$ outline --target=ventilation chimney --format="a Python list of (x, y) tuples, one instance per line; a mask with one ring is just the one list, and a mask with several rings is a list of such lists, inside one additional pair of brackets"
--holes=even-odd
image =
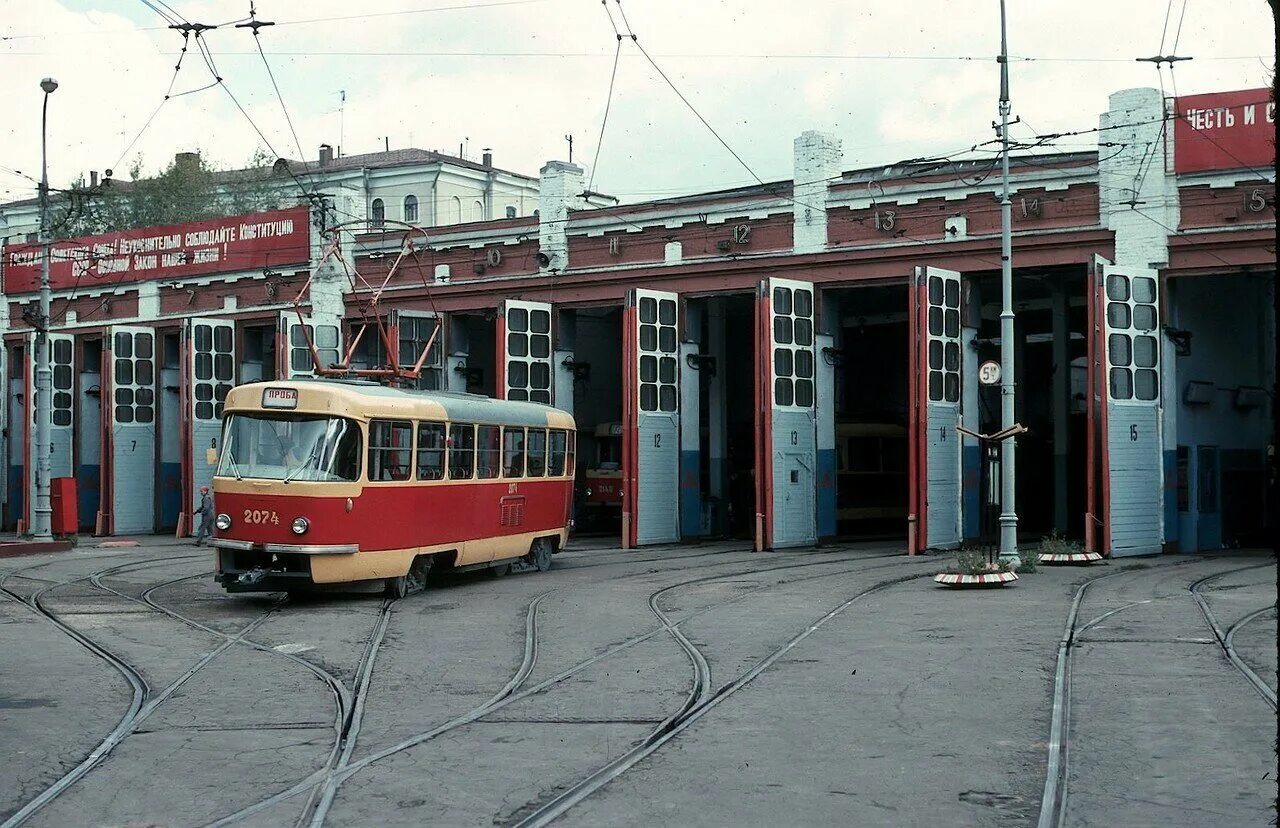
[(486, 167), (492, 167), (492, 162), (493, 158), (491, 148), (484, 148), (482, 156), (482, 165)]
[(90, 172), (90, 187), (95, 189), (98, 185), (99, 181), (98, 173), (95, 169)]
[(327, 144), (321, 144), (319, 148), (319, 167), (325, 167), (332, 163), (334, 155), (332, 147)]
[(180, 152), (175, 154), (174, 163), (176, 167), (192, 169), (199, 167), (200, 161), (200, 154), (197, 152)]

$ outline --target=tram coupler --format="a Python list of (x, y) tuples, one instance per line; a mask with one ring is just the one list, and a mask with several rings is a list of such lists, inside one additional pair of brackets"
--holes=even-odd
[(269, 573), (266, 569), (260, 567), (256, 567), (240, 574), (236, 580), (238, 584), (249, 586), (256, 584), (263, 580)]

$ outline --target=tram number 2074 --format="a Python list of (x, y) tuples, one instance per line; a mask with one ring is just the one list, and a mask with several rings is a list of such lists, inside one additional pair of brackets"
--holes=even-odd
[(279, 520), (278, 516), (275, 511), (267, 510), (251, 510), (247, 509), (243, 511), (243, 519), (246, 524), (268, 524), (279, 525)]

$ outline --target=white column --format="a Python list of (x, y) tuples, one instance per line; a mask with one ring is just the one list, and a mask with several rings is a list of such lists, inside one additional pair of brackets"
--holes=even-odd
[(839, 173), (842, 159), (841, 140), (832, 135), (810, 129), (794, 139), (793, 224), (793, 245), (795, 253), (811, 253), (825, 250), (828, 242), (826, 205), (830, 183)]
[(545, 264), (540, 258), (540, 271), (544, 273), (552, 271), (562, 272), (568, 268), (567, 221), (571, 209), (583, 209), (589, 205), (580, 197), (584, 190), (582, 168), (574, 164), (551, 160), (540, 170), (539, 197), (539, 252), (546, 257)]
[(1100, 141), (1123, 145), (1123, 149), (1105, 147), (1099, 148), (1100, 216), (1103, 225), (1115, 232), (1115, 264), (1160, 269), (1167, 265), (1169, 228), (1178, 228), (1179, 208), (1176, 176), (1166, 172), (1166, 157), (1172, 158), (1172, 122), (1162, 131), (1161, 119), (1166, 115), (1160, 90), (1145, 88), (1119, 91), (1109, 96), (1110, 109), (1100, 116)]
[[(310, 314), (313, 324), (337, 326), (340, 331), (345, 315), (344, 295), (352, 289), (341, 263), (331, 255), (316, 271), (309, 290)], [(318, 264), (328, 245), (330, 237), (321, 230), (328, 222), (321, 221), (318, 212), (313, 208), (311, 227), (311, 261)]]

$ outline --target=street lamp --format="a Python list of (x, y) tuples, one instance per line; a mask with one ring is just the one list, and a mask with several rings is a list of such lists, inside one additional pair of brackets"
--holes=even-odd
[(35, 495), (32, 517), (31, 534), (35, 540), (51, 540), (51, 490), (50, 471), (52, 404), (51, 392), (52, 374), (48, 333), (51, 311), (51, 294), (50, 271), (51, 247), (49, 216), (49, 190), (47, 166), (47, 117), (49, 97), (59, 86), (54, 78), (43, 78), (39, 85), (44, 94), (41, 125), (42, 155), (42, 172), (39, 195), (41, 259), (42, 264), (39, 303), (39, 316), (36, 323), (35, 362), (35, 437), (33, 452), (36, 460)]

